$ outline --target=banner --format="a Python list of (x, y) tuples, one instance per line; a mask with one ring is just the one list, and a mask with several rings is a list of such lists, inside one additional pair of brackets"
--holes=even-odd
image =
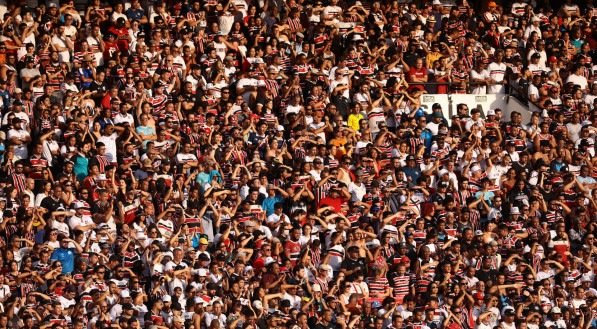
[(450, 98), (450, 108), (453, 108), (454, 112), (442, 109), (444, 112), (444, 116), (450, 114), (449, 118), (456, 113), (457, 106), (462, 103), (467, 104), (469, 110), (476, 108), (481, 111), (481, 117), (485, 118), (488, 110), (501, 109), (503, 114), (502, 120), (509, 121), (511, 113), (516, 111), (522, 114), (522, 123), (525, 124), (529, 122), (531, 117), (532, 112), (527, 105), (520, 102), (517, 98), (508, 96), (507, 94), (487, 94), (483, 95), (463, 94), (452, 94)]
[(447, 115), (449, 112), (450, 105), (449, 94), (424, 94), (420, 96), (421, 103), (421, 107), (425, 110), (426, 113), (431, 113), (433, 104), (437, 103), (440, 104), (445, 118), (450, 122), (451, 115)]

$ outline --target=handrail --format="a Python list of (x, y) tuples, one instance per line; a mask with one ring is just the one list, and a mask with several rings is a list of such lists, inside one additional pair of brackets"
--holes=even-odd
[[(508, 96), (511, 97), (513, 96), (516, 97), (522, 101), (527, 102), (527, 106), (529, 106), (529, 110), (531, 110), (531, 105), (541, 110), (543, 108), (536, 102), (531, 101), (528, 97), (528, 91), (526, 91), (519, 86), (514, 87), (513, 84), (509, 84), (509, 89)], [(516, 94), (514, 94), (514, 91), (516, 91)]]

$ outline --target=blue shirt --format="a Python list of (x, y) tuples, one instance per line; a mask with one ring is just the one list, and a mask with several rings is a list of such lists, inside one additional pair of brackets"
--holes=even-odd
[(74, 166), (73, 171), (76, 176), (77, 180), (83, 180), (88, 174), (88, 167), (89, 159), (86, 157), (80, 155), (76, 155), (74, 158)]
[(196, 179), (195, 179), (198, 184), (200, 184), (202, 190), (206, 189), (205, 188), (205, 185), (211, 182), (210, 176), (209, 174), (204, 172), (200, 172), (196, 177)]
[[(135, 128), (137, 134), (142, 134), (147, 136), (156, 134), (155, 128), (154, 128), (150, 126), (139, 126)], [(143, 142), (143, 147), (145, 148), (147, 143), (150, 141), (148, 140), (144, 141)]]
[(262, 203), (262, 207), (266, 213), (266, 217), (274, 213), (275, 204), (281, 202), (285, 201), (284, 200), (283, 198), (277, 195), (274, 196), (265, 198)]
[[(492, 200), (495, 194), (491, 191), (486, 191), (484, 194), (484, 199), (489, 206), (492, 206)], [(475, 194), (475, 198), (477, 198), (478, 199), (481, 195), (482, 192), (480, 191)]]
[(52, 252), (51, 260), (59, 260), (62, 265), (62, 274), (68, 274), (74, 272), (74, 267), (75, 253), (73, 248), (57, 248)]

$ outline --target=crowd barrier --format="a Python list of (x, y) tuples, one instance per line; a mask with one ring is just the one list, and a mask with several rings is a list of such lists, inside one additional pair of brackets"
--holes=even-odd
[(427, 113), (431, 113), (432, 104), (437, 103), (441, 104), (443, 114), (450, 124), (452, 116), (457, 114), (457, 105), (461, 103), (467, 104), (469, 109), (477, 108), (481, 110), (481, 115), (484, 119), (489, 109), (501, 109), (503, 113), (503, 120), (508, 121), (512, 112), (516, 111), (522, 114), (522, 121), (524, 124), (529, 123), (532, 113), (540, 110), (535, 106), (525, 104), (515, 97), (505, 94), (486, 94), (482, 95), (470, 94), (423, 94), (421, 97), (421, 106), (425, 109)]

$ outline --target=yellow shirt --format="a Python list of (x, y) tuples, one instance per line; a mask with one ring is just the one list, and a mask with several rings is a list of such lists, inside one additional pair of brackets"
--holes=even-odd
[(427, 55), (426, 59), (427, 63), (427, 68), (434, 68), (433, 63), (438, 60), (442, 57), (442, 54), (439, 52), (429, 52)]
[(347, 125), (351, 128), (356, 131), (359, 131), (360, 129), (360, 125), (359, 123), (361, 119), (364, 119), (364, 116), (360, 113), (356, 113), (358, 114), (351, 114), (349, 115)]

